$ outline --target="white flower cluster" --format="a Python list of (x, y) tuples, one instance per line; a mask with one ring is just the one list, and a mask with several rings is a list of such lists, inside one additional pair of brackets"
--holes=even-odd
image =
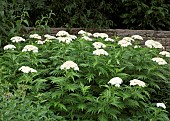
[(40, 35), (36, 34), (31, 34), (29, 37), (29, 38), (41, 40), (42, 37)]
[(27, 45), (23, 48), (22, 52), (30, 51), (37, 52), (38, 52), (38, 48), (35, 46), (31, 45)]
[(126, 41), (131, 42), (136, 41), (131, 37), (123, 37), (123, 39), (121, 39)]
[(158, 63), (160, 65), (164, 65), (168, 63), (164, 60), (165, 59), (158, 57), (154, 57), (156, 58), (152, 58), (152, 61), (154, 61)]
[(93, 54), (98, 56), (102, 55), (106, 55), (107, 57), (108, 53), (103, 49), (95, 49), (97, 50), (93, 51)]
[(106, 46), (106, 45), (100, 42), (94, 42), (93, 45), (95, 49), (105, 48)]
[(143, 40), (142, 36), (138, 35), (132, 35), (131, 38), (137, 40)]
[[(119, 77), (115, 77), (111, 79), (108, 83), (109, 84), (117, 86), (115, 87), (120, 87), (120, 83), (121, 85), (123, 82), (123, 80)], [(130, 80), (130, 86), (134, 86), (137, 85), (143, 87), (145, 87), (145, 83), (142, 81), (141, 80), (133, 79), (134, 80)]]
[(103, 38), (108, 38), (108, 35), (105, 33), (95, 33), (94, 32), (93, 37), (100, 38), (98, 37)]
[(5, 48), (2, 49), (6, 50), (10, 49), (14, 50), (16, 47), (14, 45), (10, 44), (7, 45), (3, 47)]
[(64, 37), (64, 36), (68, 37), (69, 35), (69, 33), (63, 30), (57, 32), (56, 36), (60, 37)]
[(117, 86), (115, 87), (120, 87), (120, 83), (121, 85), (123, 82), (123, 80), (119, 77), (115, 77), (111, 79), (108, 83), (109, 84)]
[(119, 45), (122, 47), (126, 47), (130, 45), (132, 45), (131, 41), (125, 40), (127, 39), (123, 39), (119, 41), (118, 44)]
[(92, 38), (91, 38), (87, 36), (83, 36), (82, 38), (88, 41), (92, 41)]
[(16, 43), (23, 41), (27, 41), (23, 38), (18, 36), (14, 36), (16, 37), (12, 37), (10, 40), (13, 42), (17, 42)]
[(48, 34), (46, 34), (43, 36), (47, 39), (51, 40), (52, 39), (56, 39), (56, 37)]
[(132, 79), (134, 80), (130, 80), (130, 86), (135, 86), (136, 85), (140, 86), (145, 87), (145, 83), (143, 81), (136, 79)]
[(165, 109), (166, 109), (166, 107), (164, 103), (157, 103), (156, 105), (157, 107), (161, 107)]
[(163, 48), (164, 50), (164, 48), (160, 42), (152, 40), (147, 40), (145, 43), (146, 46), (150, 48)]
[(114, 39), (110, 38), (106, 38), (105, 41), (115, 42), (114, 41)]
[(18, 69), (19, 70), (23, 72), (23, 73), (27, 73), (32, 72), (30, 73), (34, 72), (37, 72), (35, 69), (31, 68), (28, 66), (23, 66)]
[(158, 54), (163, 55), (166, 57), (170, 57), (170, 53), (166, 51), (162, 51)]
[(36, 43), (41, 45), (45, 43), (46, 41), (45, 41), (40, 40), (36, 41)]
[(59, 40), (59, 42), (64, 42), (68, 44), (72, 42), (72, 39), (69, 37), (57, 37), (57, 40)]
[(66, 69), (66, 70), (71, 69), (71, 68), (75, 70), (79, 70), (79, 68), (77, 64), (72, 61), (67, 61), (61, 65), (60, 68), (61, 70)]
[(77, 33), (83, 36), (92, 36), (92, 34), (83, 30), (81, 30)]
[(72, 40), (76, 39), (77, 37), (75, 35), (71, 35), (67, 32), (62, 30), (63, 31), (60, 31), (55, 35), (59, 37), (55, 38), (60, 41), (58, 42), (64, 42), (68, 44), (72, 42)]

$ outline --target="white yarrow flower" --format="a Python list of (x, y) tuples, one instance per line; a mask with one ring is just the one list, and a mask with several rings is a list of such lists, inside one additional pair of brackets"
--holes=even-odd
[(60, 68), (61, 70), (66, 69), (66, 70), (71, 69), (71, 68), (75, 70), (79, 70), (79, 68), (77, 64), (72, 61), (67, 61), (61, 65)]
[(6, 50), (10, 49), (14, 50), (16, 47), (14, 45), (10, 44), (7, 45), (3, 47), (5, 48), (2, 49)]
[(17, 42), (16, 43), (23, 41), (27, 41), (23, 38), (18, 36), (14, 36), (16, 37), (12, 37), (10, 40), (13, 42)]
[(78, 37), (75, 35), (69, 35), (70, 38), (74, 40), (75, 39)]
[(37, 34), (32, 34), (28, 37), (31, 38), (41, 40), (41, 36)]
[(61, 37), (65, 37), (69, 36), (69, 33), (63, 30), (59, 31), (58, 31), (56, 35), (56, 36)]
[(130, 45), (131, 45), (133, 44), (129, 41), (123, 39), (119, 41), (118, 44), (119, 45), (122, 47), (126, 47)]
[(23, 66), (18, 69), (19, 70), (23, 72), (23, 73), (27, 73), (32, 72), (30, 73), (37, 72), (35, 69), (31, 68), (28, 66)]
[(27, 45), (23, 48), (22, 52), (33, 51), (34, 52), (38, 52), (38, 48), (35, 46), (31, 45)]
[(103, 38), (108, 38), (108, 35), (105, 33), (94, 33), (93, 36), (97, 38), (100, 38), (98, 37)]
[(133, 38), (129, 37), (123, 37), (122, 41), (123, 40), (124, 40), (128, 42), (132, 42), (135, 41)]
[(130, 37), (136, 40), (143, 40), (142, 36), (138, 35), (133, 35)]
[(81, 30), (77, 33), (82, 35), (88, 33), (86, 31), (82, 30)]
[(68, 44), (72, 42), (72, 38), (68, 37), (57, 37), (57, 40), (59, 40), (59, 42), (64, 42)]
[(166, 57), (170, 57), (170, 53), (166, 51), (162, 51), (158, 54), (163, 55)]
[(94, 42), (93, 44), (94, 48), (98, 49), (101, 48), (105, 48), (106, 46), (106, 45), (100, 42)]
[(110, 38), (106, 38), (105, 41), (109, 41), (114, 42), (114, 39)]
[(150, 48), (163, 48), (164, 50), (164, 48), (161, 43), (153, 40), (147, 40), (145, 43), (146, 46)]
[(58, 39), (56, 37), (48, 34), (45, 34), (44, 37), (49, 40), (54, 39)]
[(166, 107), (164, 103), (157, 103), (156, 105), (157, 107), (161, 107), (165, 109), (166, 109)]
[(115, 87), (120, 87), (120, 83), (121, 85), (123, 82), (123, 80), (119, 77), (115, 77), (111, 79), (108, 83), (109, 84), (117, 86)]
[(134, 80), (130, 80), (130, 86), (135, 86), (136, 85), (140, 86), (145, 87), (145, 83), (143, 81), (136, 79), (132, 79)]
[(92, 34), (83, 30), (81, 30), (77, 33), (83, 36), (92, 36)]
[(152, 58), (152, 61), (154, 61), (158, 63), (160, 65), (164, 65), (168, 63), (164, 60), (165, 59), (158, 57), (154, 57), (156, 58)]
[(82, 38), (88, 41), (92, 41), (92, 39), (87, 36), (83, 36)]
[(107, 57), (108, 53), (103, 49), (95, 49), (97, 50), (93, 51), (93, 54), (96, 55), (100, 56), (101, 55), (106, 55)]
[(44, 45), (45, 41), (38, 40), (37, 42), (36, 40), (37, 44), (38, 44), (42, 45), (43, 43)]

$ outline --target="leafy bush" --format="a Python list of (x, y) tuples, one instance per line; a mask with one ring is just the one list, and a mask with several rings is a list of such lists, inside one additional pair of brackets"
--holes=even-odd
[[(170, 111), (170, 95), (169, 91), (170, 83), (169, 73), (170, 65), (166, 62), (169, 62), (170, 53), (167, 52), (162, 55), (159, 53), (163, 47), (160, 43), (152, 41), (152, 43), (146, 42), (146, 46), (140, 47), (140, 38), (134, 39), (131, 37), (126, 37), (122, 39), (118, 37), (108, 38), (108, 35), (103, 33), (94, 33), (92, 38), (91, 34), (83, 31), (79, 31), (80, 36), (76, 37), (64, 31), (59, 31), (56, 37), (48, 35), (43, 35), (32, 34), (22, 39), (18, 37), (11, 38), (11, 43), (16, 46), (9, 45), (4, 47), (4, 52), (1, 53), (0, 62), (0, 81), (3, 88), (0, 89), (2, 95), (0, 104), (1, 111), (0, 115), (1, 119), (12, 120), (10, 119), (22, 120), (27, 115), (28, 120), (35, 118), (37, 120), (76, 120), (80, 121), (84, 120), (89, 121), (97, 120), (104, 121), (114, 120), (121, 121), (155, 120), (169, 121), (168, 114)], [(162, 57), (160, 58), (155, 59), (155, 57)], [(11, 104), (10, 108), (7, 107)]]
[(142, 1), (138, 0), (122, 0), (122, 4), (125, 11), (127, 11), (122, 14), (123, 22), (127, 27), (127, 28), (134, 29), (151, 29), (160, 30), (165, 29), (169, 30), (170, 22), (169, 10), (170, 4), (167, 4), (166, 1), (162, 0), (157, 1), (153, 0), (152, 0), (149, 2), (146, 0)]
[(21, 2), (13, 0), (11, 1), (5, 0), (1, 0), (0, 3), (0, 39), (1, 37), (0, 42), (0, 47), (1, 47), (0, 51), (2, 51), (2, 47), (9, 42), (6, 41), (11, 38), (9, 37), (15, 36), (15, 34), (19, 34), (20, 32), (22, 35), (21, 28), (28, 26), (29, 26), (29, 24), (27, 20), (29, 16), (28, 13), (21, 4), (18, 4)]

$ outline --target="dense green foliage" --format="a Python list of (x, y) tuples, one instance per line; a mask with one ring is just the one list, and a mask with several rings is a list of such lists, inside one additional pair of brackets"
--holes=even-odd
[[(168, 121), (169, 119), (167, 115), (170, 111), (170, 89), (169, 91), (170, 83), (169, 72), (170, 66), (169, 64), (159, 65), (151, 59), (155, 57), (162, 57), (169, 63), (169, 59), (162, 55), (159, 55), (160, 49), (144, 47), (138, 48), (134, 48), (135, 44), (141, 42), (136, 40), (132, 45), (125, 47), (121, 47), (118, 43), (121, 38), (114, 36), (115, 42), (105, 41), (105, 38), (93, 38), (93, 41), (87, 41), (80, 36), (68, 44), (55, 39), (47, 42), (41, 45), (37, 44), (37, 39), (33, 39), (26, 35), (25, 42), (12, 43), (17, 47), (13, 50), (5, 50), (1, 53), (0, 60), (0, 82), (1, 86), (0, 93), (1, 96), (0, 101), (0, 120), (4, 120), (8, 121), (15, 120), (33, 120), (37, 121), (45, 120), (49, 121), (58, 120), (64, 121), (66, 120), (71, 121), (75, 120), (80, 121), (84, 120), (85, 121), (108, 121), (112, 120), (117, 121), (138, 121), (140, 120), (145, 121), (149, 120), (156, 121), (158, 120), (163, 121)], [(94, 54), (95, 49), (93, 45), (94, 42), (101, 42), (107, 46), (103, 49), (108, 52), (108, 55), (102, 55), (98, 56)], [(61, 66), (65, 61), (72, 61), (76, 63), (79, 68), (78, 70), (70, 69), (62, 69)], [(119, 88), (108, 83), (113, 77), (120, 77), (123, 81)], [(33, 45), (38, 47), (38, 52), (22, 52), (25, 45)], [(147, 85), (143, 87), (136, 85), (131, 87), (129, 84), (132, 79), (142, 80)], [(28, 66), (37, 70), (37, 72), (23, 73), (19, 68), (23, 66)], [(165, 103), (166, 109), (156, 106), (156, 104), (161, 102)]]

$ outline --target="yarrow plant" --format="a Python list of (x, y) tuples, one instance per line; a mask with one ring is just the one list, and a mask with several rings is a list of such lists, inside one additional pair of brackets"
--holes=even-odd
[(66, 69), (66, 70), (71, 69), (71, 68), (75, 70), (79, 70), (79, 68), (77, 64), (72, 61), (67, 61), (63, 63), (60, 67), (61, 70)]
[[(23, 120), (52, 120), (71, 121), (75, 120), (84, 121), (84, 120), (91, 121), (141, 121), (158, 120), (169, 121), (168, 114), (170, 111), (170, 81), (169, 74), (170, 70), (169, 57), (169, 52), (164, 50), (162, 44), (155, 41), (146, 41), (144, 47), (140, 44), (145, 40), (139, 35), (134, 35), (121, 38), (122, 37), (115, 36), (111, 37), (105, 33), (91, 33), (81, 30), (75, 35), (70, 35), (67, 31), (61, 30), (56, 33), (55, 36), (48, 34), (41, 35), (33, 34), (23, 37), (26, 39), (19, 37), (14, 37), (9, 41), (9, 45), (4, 46), (4, 51), (1, 52), (0, 61), (0, 87), (1, 101), (0, 108), (3, 113), (0, 113), (0, 119), (6, 120), (6, 118), (12, 117), (10, 120), (16, 119), (16, 117), (23, 117)], [(27, 118), (30, 116), (31, 118), (34, 114), (34, 119)], [(162, 103), (154, 103), (157, 102), (164, 102), (166, 106)], [(15, 49), (13, 50), (6, 51), (9, 49)], [(11, 41), (15, 43), (11, 44), (10, 45)]]
[(136, 79), (132, 79), (134, 80), (130, 80), (130, 86), (134, 86), (137, 85), (143, 87), (145, 87), (145, 83), (143, 81)]
[(15, 43), (21, 42), (24, 41), (22, 42), (27, 41), (25, 39), (19, 36), (14, 36), (16, 37), (12, 37), (10, 40)]
[(33, 51), (34, 52), (38, 52), (38, 48), (35, 46), (31, 45), (27, 45), (23, 48), (22, 52)]
[(35, 69), (31, 68), (28, 66), (23, 66), (18, 69), (19, 70), (23, 72), (23, 73), (27, 73), (32, 72), (30, 73), (37, 72)]
[(155, 57), (151, 59), (156, 62), (160, 65), (164, 65), (168, 63), (162, 58), (158, 57)]
[(93, 54), (98, 56), (102, 55), (106, 55), (107, 57), (108, 53), (108, 52), (103, 49), (95, 49), (97, 50), (93, 51)]
[(156, 103), (157, 107), (160, 107), (166, 109), (166, 107), (164, 103), (157, 103), (157, 105)]
[(153, 40), (147, 40), (145, 43), (146, 46), (150, 48), (162, 48), (163, 49), (164, 48), (161, 43), (158, 42)]
[(4, 45), (4, 50), (12, 49), (13, 51), (16, 47), (14, 45), (10, 44), (5, 46)]
[(42, 38), (40, 35), (36, 34), (32, 34), (28, 37), (31, 38), (41, 40)]
[(122, 79), (118, 77), (115, 77), (111, 79), (108, 83), (109, 84), (117, 86), (115, 87), (120, 87), (120, 83), (121, 85), (123, 81)]

